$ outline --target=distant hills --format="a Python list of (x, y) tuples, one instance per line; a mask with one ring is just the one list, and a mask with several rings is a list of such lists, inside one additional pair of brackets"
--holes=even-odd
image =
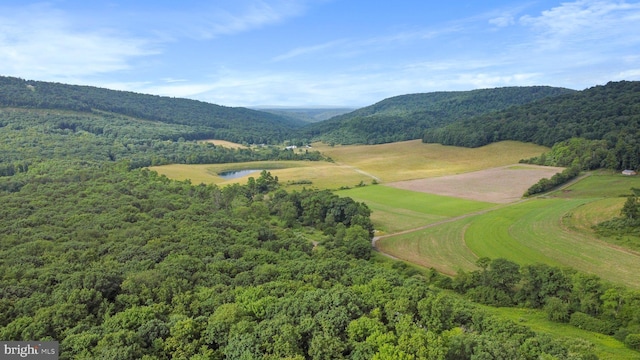
[(356, 108), (267, 108), (258, 108), (256, 110), (264, 111), (267, 112), (296, 120), (300, 120), (308, 123), (312, 123), (327, 120), (333, 117), (354, 111)]
[[(227, 107), (198, 101), (149, 95), (91, 87), (0, 77), (0, 129), (5, 127), (2, 161), (17, 161), (21, 158), (15, 147), (28, 142), (37, 133), (47, 137), (32, 148), (33, 156), (54, 156), (53, 152), (62, 152), (61, 148), (46, 148), (51, 154), (43, 154), (43, 143), (57, 144), (73, 138), (79, 145), (62, 147), (68, 153), (79, 153), (93, 146), (99, 158), (121, 159), (137, 157), (141, 148), (146, 154), (137, 164), (180, 162), (192, 163), (221, 162), (231, 155), (217, 151), (206, 156), (196, 147), (176, 144), (170, 146), (161, 141), (188, 141), (214, 138), (248, 144), (281, 144), (288, 141), (298, 145), (320, 140), (330, 144), (376, 144), (415, 139), (449, 145), (475, 147), (498, 141), (514, 140), (554, 147), (554, 152), (536, 162), (548, 165), (567, 166), (574, 162), (585, 168), (639, 168), (640, 164), (640, 94), (640, 82), (625, 81), (614, 82), (580, 91), (546, 86), (510, 87), (464, 91), (423, 93), (395, 96), (358, 110), (344, 109), (266, 109), (262, 111), (238, 107)], [(254, 156), (238, 152), (231, 157), (236, 161)], [(93, 134), (91, 146), (87, 141), (86, 133)], [(282, 158), (283, 154), (272, 153), (270, 158)], [(19, 131), (32, 129), (28, 136)]]
[(123, 91), (117, 91), (94, 87), (26, 80), (10, 77), (0, 77), (0, 106), (20, 107), (25, 108), (67, 110), (88, 113), (105, 112), (168, 124), (188, 126), (177, 136), (188, 140), (216, 138), (243, 143), (268, 143), (279, 142), (290, 137), (293, 130), (304, 125), (303, 121), (287, 117), (240, 107), (228, 107), (192, 100), (141, 94)]
[(549, 146), (574, 137), (578, 137), (591, 140), (602, 139), (616, 142), (620, 136), (636, 136), (640, 128), (640, 82), (622, 81), (594, 87), (582, 91), (567, 93), (562, 96), (550, 97), (516, 107), (471, 117), (460, 118), (442, 127), (426, 129), (423, 138), (424, 142), (432, 142), (458, 146), (475, 147), (502, 140), (515, 140)]
[(508, 108), (512, 106), (526, 104), (540, 99), (573, 93), (570, 89), (543, 86), (511, 87), (466, 91), (422, 93), (397, 96), (383, 100), (375, 104), (330, 119), (326, 121), (307, 126), (300, 130), (304, 137), (320, 139), (328, 143), (345, 144), (377, 144), (421, 138), (425, 129), (437, 128), (459, 120)]

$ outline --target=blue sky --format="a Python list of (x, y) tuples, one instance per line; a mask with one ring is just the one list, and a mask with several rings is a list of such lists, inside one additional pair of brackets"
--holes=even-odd
[(640, 1), (587, 0), (569, 1), (436, 1), (414, 0), (379, 1), (347, 0), (154, 0), (100, 1), (54, 0), (43, 2), (24, 0), (1, 0), (0, 5), (0, 75), (37, 80), (96, 86), (152, 94), (195, 99), (228, 106), (367, 106), (388, 97), (410, 93), (514, 86), (547, 85), (581, 89), (620, 80), (640, 80)]

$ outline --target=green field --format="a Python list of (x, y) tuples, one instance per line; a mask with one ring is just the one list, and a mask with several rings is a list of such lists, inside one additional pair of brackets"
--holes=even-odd
[(394, 233), (427, 225), (453, 217), (475, 212), (495, 206), (495, 204), (416, 192), (379, 185), (354, 188), (336, 192), (339, 196), (348, 196), (359, 202), (364, 202), (372, 209), (372, 217), (377, 229), (383, 233)]
[(568, 324), (564, 324), (547, 320), (546, 315), (543, 311), (530, 309), (506, 308), (484, 307), (487, 312), (494, 314), (503, 318), (507, 318), (521, 325), (529, 327), (537, 333), (549, 334), (555, 338), (579, 339), (583, 339), (593, 344), (595, 353), (600, 360), (617, 359), (640, 359), (639, 353), (628, 348), (621, 342), (610, 336), (583, 330)]
[(599, 175), (588, 177), (563, 190), (550, 195), (493, 209), (487, 212), (413, 232), (385, 238), (377, 243), (380, 249), (396, 257), (432, 267), (449, 274), (455, 269), (474, 269), (473, 257), (507, 258), (520, 264), (545, 263), (550, 265), (571, 267), (581, 271), (595, 274), (606, 280), (640, 289), (640, 254), (597, 237), (590, 227), (596, 223), (617, 215), (624, 199), (618, 196), (631, 187), (640, 185), (639, 178), (626, 178), (619, 175)]

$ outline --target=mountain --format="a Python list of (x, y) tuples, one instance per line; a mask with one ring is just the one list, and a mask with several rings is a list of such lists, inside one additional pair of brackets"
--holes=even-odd
[(542, 86), (531, 87), (511, 87), (465, 91), (410, 94), (393, 97), (343, 115), (334, 117), (326, 121), (304, 127), (299, 132), (301, 137), (322, 140), (329, 143), (352, 144), (373, 144), (415, 139), (420, 138), (425, 129), (436, 128), (458, 120), (508, 108), (512, 106), (524, 104), (541, 99), (576, 92), (570, 89)]
[(640, 136), (640, 82), (636, 81), (613, 82), (557, 97), (543, 99), (539, 101), (489, 114), (461, 119), (444, 127), (428, 129), (424, 132), (423, 142), (433, 142), (456, 146), (475, 147), (502, 140), (513, 140), (533, 143), (553, 147), (552, 153), (540, 162), (548, 165), (567, 166), (577, 159), (583, 168), (592, 168), (605, 167), (615, 169), (631, 168), (636, 169), (640, 167), (640, 144), (637, 140)]
[(180, 137), (187, 139), (200, 139), (215, 138), (237, 142), (250, 143), (266, 143), (279, 142), (289, 137), (291, 130), (303, 126), (304, 122), (287, 117), (240, 107), (226, 107), (194, 100), (165, 97), (112, 90), (88, 86), (69, 85), (56, 83), (26, 80), (10, 77), (0, 77), (0, 106), (26, 108), (67, 110), (84, 113), (105, 112), (168, 124), (188, 126), (183, 133), (171, 135), (176, 139)]
[(424, 136), (424, 142), (436, 142), (444, 144), (471, 147), (481, 146), (495, 141), (510, 140), (529, 142), (547, 146), (551, 146), (558, 142), (574, 137), (580, 137), (588, 139), (599, 139), (610, 138), (621, 131), (638, 131), (640, 118), (640, 81), (623, 81), (621, 82), (611, 82), (603, 86), (597, 86), (581, 91), (528, 104), (489, 114), (461, 119), (439, 129), (426, 129)]
[(300, 120), (309, 123), (319, 122), (356, 110), (353, 108), (256, 108), (256, 109), (296, 120)]

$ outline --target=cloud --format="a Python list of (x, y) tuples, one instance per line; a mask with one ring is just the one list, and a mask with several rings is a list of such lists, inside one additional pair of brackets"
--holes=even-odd
[(234, 1), (218, 1), (193, 9), (176, 14), (175, 10), (160, 16), (164, 18), (165, 23), (171, 24), (174, 33), (180, 33), (184, 36), (205, 39), (215, 38), (220, 36), (246, 32), (279, 23), (290, 18), (302, 15), (306, 8), (306, 1), (300, 0), (238, 0)]
[(627, 43), (627, 45), (637, 44), (640, 40), (637, 30), (637, 25), (640, 20), (640, 3), (629, 3), (621, 1), (580, 0), (574, 2), (564, 3), (549, 10), (544, 11), (538, 16), (524, 16), (520, 18), (520, 23), (538, 32), (538, 42), (548, 48), (557, 48), (571, 46), (575, 47), (588, 45), (593, 47), (597, 41), (598, 45), (608, 45)]
[(506, 27), (515, 24), (515, 21), (513, 16), (509, 15), (505, 15), (497, 17), (496, 17), (489, 20), (489, 23), (498, 27)]
[(146, 40), (127, 36), (110, 29), (87, 30), (74, 27), (73, 21), (62, 12), (43, 5), (38, 5), (20, 9), (1, 9), (0, 14), (0, 74), (48, 80), (58, 80), (131, 69), (131, 59), (159, 53), (153, 44)]

